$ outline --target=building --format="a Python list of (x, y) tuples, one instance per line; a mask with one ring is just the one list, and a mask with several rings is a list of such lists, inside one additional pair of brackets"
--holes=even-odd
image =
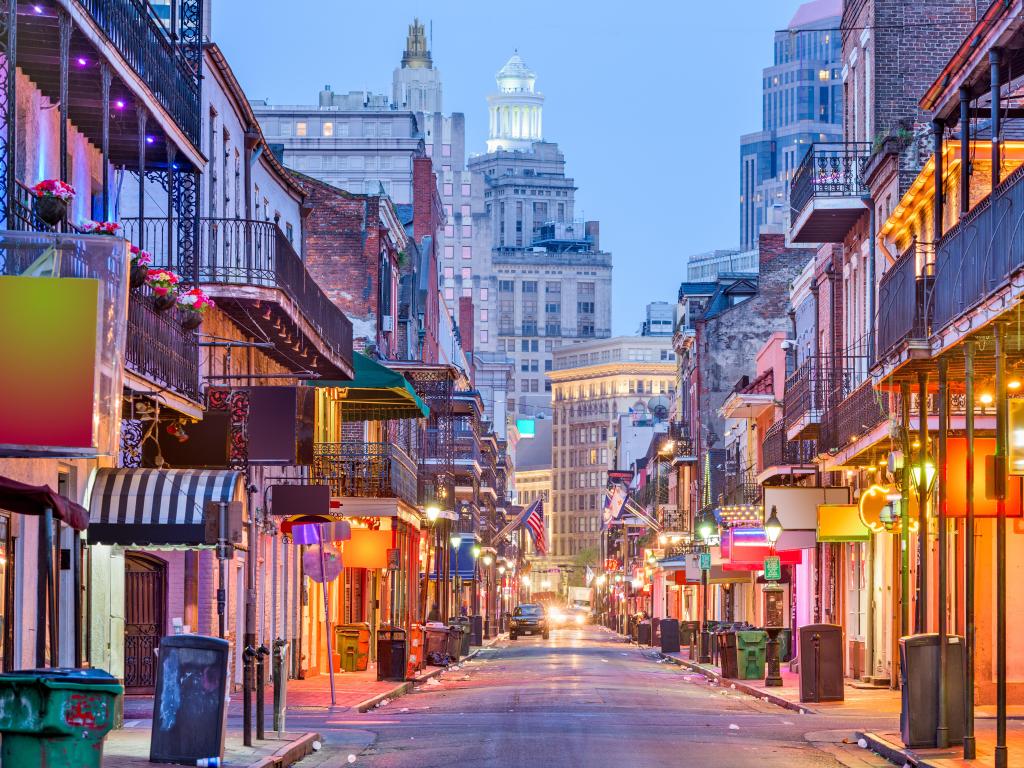
[(763, 225), (785, 225), (788, 217), (789, 184), (811, 143), (838, 141), (842, 140), (843, 100), (840, 21), (842, 0), (812, 0), (801, 5), (785, 29), (775, 32), (773, 63), (762, 71), (762, 127), (760, 131), (742, 136), (740, 142), (740, 248), (746, 251), (755, 248)]
[(714, 281), (720, 273), (756, 273), (758, 266), (758, 255), (756, 248), (752, 250), (721, 249), (689, 256), (687, 260), (687, 282), (703, 282)]
[(431, 53), (423, 24), (416, 18), (409, 26), (406, 47), (402, 57), (400, 66), (393, 71), (392, 103), (403, 109), (407, 109), (415, 112), (438, 113), (442, 111), (442, 87), (440, 71), (434, 68)]
[[(532, 420), (530, 425), (521, 429), (516, 448), (515, 486), (516, 496), (516, 504), (525, 507), (539, 499), (543, 501), (547, 528), (547, 539), (550, 545), (552, 531), (551, 516), (552, 462), (552, 422), (550, 418)], [(528, 555), (535, 556), (535, 550), (530, 542), (527, 548)]]
[(652, 302), (646, 306), (646, 318), (641, 327), (640, 336), (670, 336), (674, 333), (675, 313), (675, 306), (668, 302)]
[(556, 349), (553, 354), (553, 370), (546, 375), (552, 386), (552, 501), (548, 513), (551, 531), (548, 562), (564, 568), (575, 567), (579, 558), (595, 559), (600, 556), (601, 516), (609, 470), (617, 469), (620, 440), (632, 440), (634, 436), (620, 433), (623, 416), (631, 423), (667, 422), (671, 400), (674, 394), (676, 369), (671, 338), (658, 336), (634, 336), (595, 340)]

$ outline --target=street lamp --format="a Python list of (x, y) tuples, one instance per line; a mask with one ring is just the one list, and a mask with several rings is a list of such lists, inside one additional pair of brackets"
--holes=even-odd
[[(767, 649), (767, 669), (765, 683), (765, 687), (778, 687), (783, 685), (780, 667), (779, 634), (784, 627), (783, 587), (772, 582), (763, 588), (764, 606), (764, 628), (768, 636)], [(776, 543), (784, 529), (777, 515), (777, 508), (773, 504), (770, 515), (764, 525), (765, 532), (770, 544), (770, 549), (774, 556)]]
[(771, 508), (771, 514), (764, 524), (765, 533), (773, 552), (776, 543), (783, 530), (783, 527), (777, 516), (777, 509), (774, 504)]
[(706, 513), (702, 518), (698, 525), (698, 532), (706, 544), (717, 532), (717, 527), (712, 516)]
[(425, 514), (428, 522), (435, 523), (439, 517), (441, 511), (439, 505), (434, 501), (426, 505)]
[(489, 553), (482, 556), (482, 561), (485, 566), (490, 566), (493, 562), (493, 558)]

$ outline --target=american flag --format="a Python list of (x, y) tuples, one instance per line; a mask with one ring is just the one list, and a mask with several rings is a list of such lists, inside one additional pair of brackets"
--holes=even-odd
[(546, 555), (547, 550), (546, 545), (546, 537), (542, 499), (538, 499), (526, 509), (523, 521), (532, 538), (536, 552), (540, 555)]

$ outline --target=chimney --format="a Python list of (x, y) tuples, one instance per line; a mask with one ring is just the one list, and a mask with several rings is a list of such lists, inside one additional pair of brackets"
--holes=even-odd
[(585, 230), (586, 236), (591, 240), (593, 251), (600, 251), (600, 221), (587, 221), (585, 224)]
[(458, 318), (461, 340), (461, 345), (467, 357), (472, 358), (474, 349), (474, 308), (473, 301), (471, 297), (464, 296), (459, 298), (458, 313)]
[(330, 84), (326, 84), (319, 95), (319, 107), (329, 107), (333, 106), (333, 95)]

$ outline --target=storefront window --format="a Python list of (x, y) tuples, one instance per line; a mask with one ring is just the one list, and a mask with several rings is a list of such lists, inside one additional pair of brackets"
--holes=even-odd
[(863, 639), (866, 617), (866, 608), (867, 596), (865, 590), (866, 585), (865, 572), (865, 545), (861, 543), (849, 544), (849, 555), (847, 581), (847, 601), (848, 621), (847, 628), (848, 636), (852, 639)]

